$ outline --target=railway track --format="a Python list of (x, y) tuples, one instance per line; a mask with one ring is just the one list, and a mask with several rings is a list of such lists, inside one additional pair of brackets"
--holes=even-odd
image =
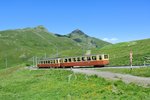
[[(88, 70), (93, 69), (105, 69), (109, 68), (107, 69), (112, 68), (131, 68), (130, 66), (119, 66), (115, 67), (117, 66), (109, 67), (85, 67), (87, 66), (83, 67), (79, 67), (67, 68), (41, 68), (30, 66), (24, 68), (27, 68), (25, 69), (36, 70), (43, 70), (56, 69), (90, 69)], [(138, 68), (145, 67), (143, 66), (132, 66), (132, 68)]]

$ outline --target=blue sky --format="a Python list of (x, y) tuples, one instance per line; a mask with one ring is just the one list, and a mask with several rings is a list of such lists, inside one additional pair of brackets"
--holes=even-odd
[(135, 40), (147, 38), (150, 38), (150, 0), (0, 0), (0, 30), (14, 29), (21, 28), (30, 27), (34, 27), (39, 25), (43, 25), (51, 32), (62, 34), (66, 34), (69, 33), (75, 29), (80, 29), (84, 32), (90, 36), (109, 41), (110, 42), (115, 43), (119, 42)]

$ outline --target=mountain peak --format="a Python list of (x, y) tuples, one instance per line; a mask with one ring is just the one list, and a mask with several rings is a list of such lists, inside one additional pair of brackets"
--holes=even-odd
[(69, 34), (75, 34), (82, 35), (86, 35), (84, 32), (79, 29), (76, 29)]
[(78, 29), (77, 29), (73, 31), (69, 34), (67, 36), (71, 39), (78, 43), (78, 45), (83, 46), (84, 46), (84, 48), (90, 49), (91, 48), (95, 48), (99, 47), (99, 48), (109, 44), (111, 43), (106, 42), (96, 38), (91, 37), (86, 34), (82, 31)]

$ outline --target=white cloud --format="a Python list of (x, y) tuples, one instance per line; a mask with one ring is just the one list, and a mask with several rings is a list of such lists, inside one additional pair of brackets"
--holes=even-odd
[(113, 43), (116, 43), (118, 40), (118, 38), (103, 38), (102, 40)]

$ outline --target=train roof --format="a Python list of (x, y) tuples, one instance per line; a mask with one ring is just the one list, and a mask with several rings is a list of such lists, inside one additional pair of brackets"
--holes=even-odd
[(107, 54), (96, 54), (92, 55), (88, 55), (80, 56), (66, 57), (60, 57), (54, 58), (50, 58), (38, 59), (42, 61), (47, 60), (51, 60), (64, 59), (69, 58), (82, 57), (86, 57), (99, 55), (109, 55)]

